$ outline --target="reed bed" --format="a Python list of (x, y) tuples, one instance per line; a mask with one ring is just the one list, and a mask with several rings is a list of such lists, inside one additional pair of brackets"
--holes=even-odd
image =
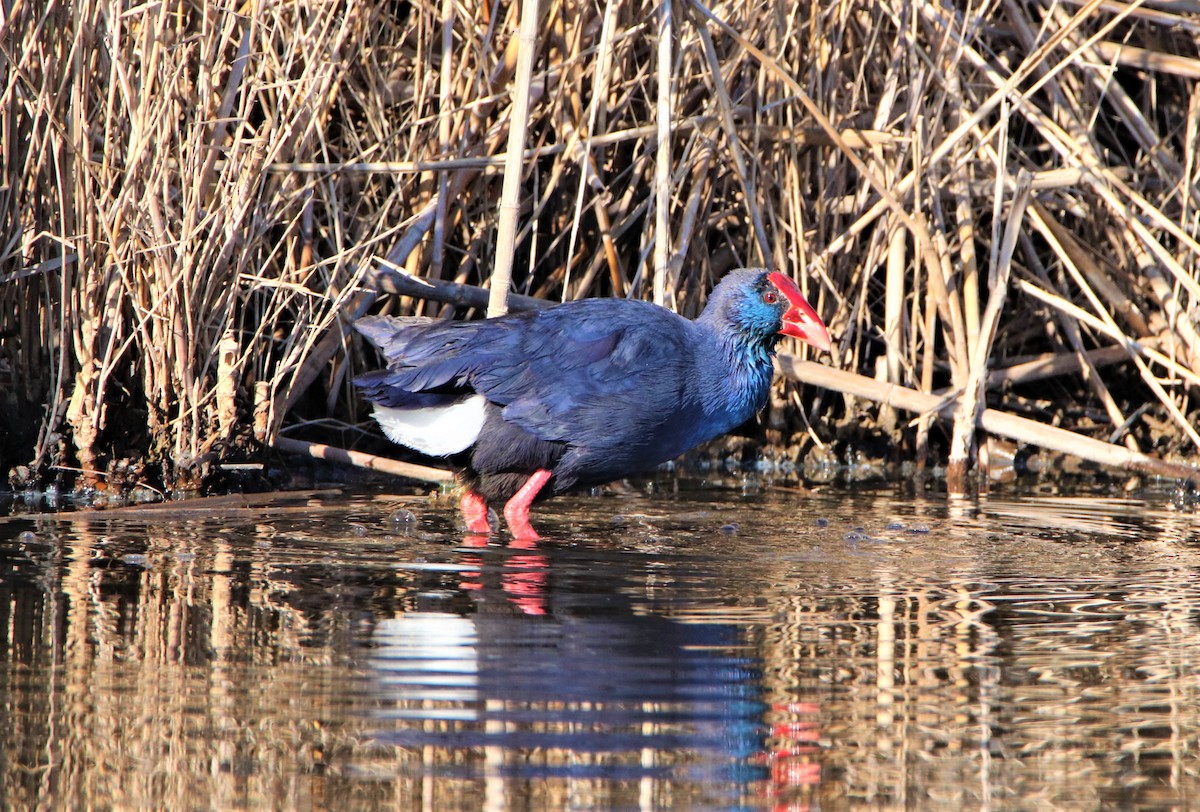
[[(836, 345), (828, 366), (938, 398), (939, 408), (903, 417), (868, 388), (786, 387), (773, 400), (765, 424), (773, 440), (852, 444), (863, 436), (885, 437), (906, 459), (948, 458), (953, 481), (970, 470), (984, 410), (1030, 419), (1143, 453), (1189, 461), (1200, 453), (1200, 3), (1004, 0), (969, 7), (933, 2), (733, 3), (554, 0), (541, 4), (533, 49), (518, 37), (520, 4), (336, 2), (316, 4), (181, 2), (141, 4), (80, 0), (65, 5), (13, 4), (1, 19), (3, 179), (0, 183), (0, 374), (14, 421), (0, 455), (22, 481), (83, 474), (89, 484), (136, 477), (179, 488), (202, 482), (219, 462), (255, 452), (281, 435), (333, 426), (353, 437), (362, 417), (347, 379), (372, 360), (346, 327), (388, 288), (407, 291), (382, 303), (391, 312), (440, 313), (472, 286), (484, 287), (512, 254), (511, 291), (550, 301), (600, 295), (652, 298), (691, 316), (715, 280), (734, 266), (765, 265), (792, 272), (830, 326)], [(500, 207), (510, 123), (529, 117), (517, 203)], [(527, 80), (514, 82), (520, 55), (533, 58)], [(514, 248), (497, 248), (506, 227)]]

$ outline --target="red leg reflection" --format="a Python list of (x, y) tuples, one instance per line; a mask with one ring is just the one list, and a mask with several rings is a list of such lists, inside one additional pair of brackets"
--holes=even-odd
[[(488, 592), (487, 581), (495, 585), (495, 577), (499, 576), (501, 593), (522, 613), (532, 615), (543, 615), (547, 614), (546, 599), (547, 571), (550, 563), (547, 557), (537, 552), (538, 547), (536, 542), (527, 539), (511, 541), (507, 546), (508, 550), (521, 550), (506, 557), (497, 549), (489, 556), (474, 553), (464, 554), (462, 559), (463, 569), (459, 587), (477, 594), (478, 598), (483, 599)], [(463, 541), (463, 546), (483, 550), (489, 547), (489, 537), (480, 535), (467, 535)], [(486, 563), (489, 558), (494, 562), (490, 566)]]
[[(464, 571), (459, 585), (462, 589), (471, 590), (481, 590), (483, 586), (482, 578), (483, 558), (477, 554), (463, 555)], [(467, 535), (463, 541), (463, 546), (471, 548), (487, 548), (489, 541), (488, 535)]]
[(527, 539), (516, 539), (509, 546), (513, 549), (529, 550), (531, 554), (512, 555), (507, 561), (505, 574), (502, 579), (503, 590), (511, 597), (513, 604), (527, 615), (546, 615), (546, 593), (548, 561), (544, 555), (536, 554), (537, 546), (534, 541)]
[(809, 801), (813, 789), (821, 782), (821, 764), (813, 758), (819, 752), (820, 724), (815, 718), (820, 710), (816, 703), (798, 702), (773, 704), (772, 711), (785, 717), (771, 725), (773, 743), (763, 757), (770, 767), (770, 778), (764, 794), (774, 802), (772, 808), (781, 812), (808, 812), (812, 807)]

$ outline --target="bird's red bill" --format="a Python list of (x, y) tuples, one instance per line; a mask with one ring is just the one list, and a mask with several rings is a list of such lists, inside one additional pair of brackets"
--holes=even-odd
[(785, 296), (791, 306), (783, 315), (783, 325), (779, 333), (796, 337), (827, 353), (831, 348), (831, 339), (826, 327), (814, 309), (806, 300), (792, 279), (780, 272), (772, 272), (767, 275), (770, 282)]

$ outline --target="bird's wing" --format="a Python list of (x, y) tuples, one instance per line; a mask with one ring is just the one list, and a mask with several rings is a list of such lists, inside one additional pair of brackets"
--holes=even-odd
[(502, 408), (504, 418), (544, 440), (580, 444), (581, 439), (594, 446), (637, 434), (679, 411), (693, 362), (692, 323), (661, 308), (641, 302), (597, 299), (487, 321), (456, 322), (376, 317), (360, 319), (355, 326), (381, 349), (389, 368), (362, 376), (355, 381), (370, 400), (390, 406), (414, 405), (432, 396), (459, 396), (473, 390)]
[(503, 418), (544, 439), (579, 445), (604, 445), (634, 436), (679, 411), (693, 357), (688, 342), (691, 323), (657, 307), (610, 300), (597, 300), (589, 307), (563, 308), (539, 314), (536, 327), (523, 332), (517, 347), (475, 366), (470, 379), (474, 387), (494, 403), (504, 406)]

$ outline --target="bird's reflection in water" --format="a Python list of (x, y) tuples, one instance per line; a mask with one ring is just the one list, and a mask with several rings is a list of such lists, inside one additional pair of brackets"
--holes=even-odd
[[(428, 775), (484, 768), (482, 753), (491, 752), (491, 766), (507, 776), (635, 778), (659, 775), (723, 783), (740, 795), (769, 777), (770, 768), (762, 758), (769, 731), (764, 723), (760, 663), (744, 627), (733, 624), (685, 622), (650, 611), (635, 581), (574, 570), (569, 548), (552, 543), (518, 542), (500, 546), (481, 536), (467, 536), (460, 550), (458, 592), (451, 602), (458, 611), (415, 611), (378, 622), (374, 634), (371, 664), (386, 729), (378, 734), (379, 743), (426, 755), (415, 768)], [(439, 581), (443, 596), (448, 582)]]
[[(545, 597), (549, 560), (539, 550), (537, 541), (513, 539), (506, 547), (512, 552), (505, 559), (500, 569), (500, 591), (520, 611), (529, 615), (542, 615), (546, 614)], [(485, 596), (483, 583), (484, 563), (483, 556), (468, 553), (463, 555), (463, 564), (468, 567), (474, 565), (478, 567), (479, 580), (463, 580), (460, 584), (461, 589), (476, 590), (481, 597)], [(489, 546), (489, 537), (482, 535), (467, 535), (462, 545), (468, 550), (486, 551)]]

